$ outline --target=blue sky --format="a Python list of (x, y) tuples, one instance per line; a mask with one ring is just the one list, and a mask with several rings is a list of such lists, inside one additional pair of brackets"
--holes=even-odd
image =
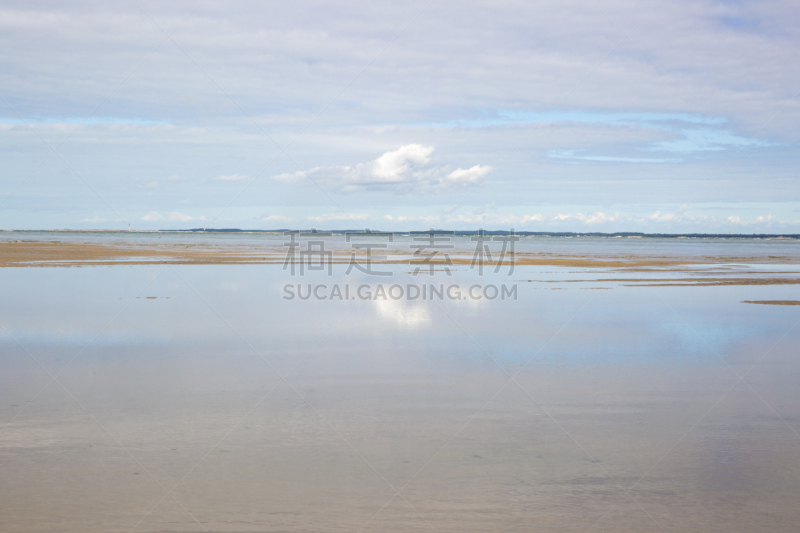
[(206, 1), (163, 3), (137, 2), (7, 3), (0, 7), (0, 229), (233, 227), (269, 229), (289, 227), (415, 229), (426, 227), (516, 229), (533, 231), (800, 232), (799, 174), (800, 72), (795, 67), (800, 46), (800, 6), (795, 2), (476, 2), (294, 3), (283, 5)]

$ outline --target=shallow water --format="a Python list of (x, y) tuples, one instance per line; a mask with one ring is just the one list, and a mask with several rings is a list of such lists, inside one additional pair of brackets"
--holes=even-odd
[[(415, 527), (439, 531), (795, 531), (800, 518), (800, 359), (800, 306), (747, 305), (742, 300), (800, 300), (799, 286), (626, 287), (623, 283), (563, 282), (599, 277), (586, 269), (518, 266), (513, 275), (477, 274), (464, 266), (423, 279), (402, 273), (383, 279), (335, 270), (332, 278), (318, 273), (294, 278), (279, 265), (117, 266), (0, 269), (3, 291), (0, 314), (0, 531), (405, 531)], [(517, 284), (517, 298), (294, 300), (285, 300), (285, 284), (368, 285), (424, 283), (457, 284), (463, 293), (474, 284)], [(675, 244), (700, 255), (796, 253), (796, 242)], [(649, 254), (673, 254), (672, 244), (648, 243)], [(611, 250), (594, 241), (574, 253)], [(552, 238), (553, 246), (571, 250), (573, 245)], [(635, 274), (663, 278), (663, 271)]]
[[(515, 245), (519, 253), (543, 253), (565, 255), (605, 255), (634, 254), (644, 256), (651, 255), (668, 257), (747, 256), (774, 256), (790, 257), (800, 262), (800, 240), (778, 238), (762, 239), (738, 238), (734, 239), (706, 238), (577, 237), (520, 236)], [(285, 251), (286, 236), (279, 233), (164, 232), (60, 231), (42, 231), (0, 230), (0, 242), (17, 241), (57, 241), (67, 243), (153, 245), (183, 244), (213, 246), (237, 246), (273, 248)], [(376, 242), (386, 243), (391, 250), (411, 253), (414, 245), (418, 244), (410, 234), (392, 234), (391, 244), (387, 238), (374, 238)], [(349, 250), (354, 242), (361, 242), (358, 238), (348, 241), (346, 235), (333, 234), (323, 237), (329, 249)], [(454, 236), (445, 244), (454, 244), (456, 252), (461, 251), (470, 254), (476, 248), (471, 236)], [(496, 249), (499, 244), (495, 243), (492, 247)]]

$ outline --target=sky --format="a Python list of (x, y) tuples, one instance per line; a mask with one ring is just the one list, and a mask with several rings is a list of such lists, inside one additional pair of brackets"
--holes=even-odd
[(800, 68), (800, 3), (793, 1), (515, 1), (293, 2), (128, 0), (88, 2), (0, 2), (0, 229), (177, 229), (188, 228), (420, 230), (430, 228), (538, 231), (800, 233)]

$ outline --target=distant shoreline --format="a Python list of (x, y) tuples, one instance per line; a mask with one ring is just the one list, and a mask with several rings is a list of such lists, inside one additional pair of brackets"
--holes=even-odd
[[(800, 234), (775, 234), (674, 233), (614, 232), (552, 232), (514, 231), (515, 235), (523, 237), (590, 237), (613, 238), (700, 239), (787, 239), (796, 240), (800, 239)], [(65, 229), (31, 230), (3, 229), (0, 233), (8, 232), (21, 233), (181, 233), (212, 233), (281, 234), (291, 231), (305, 234), (314, 232), (341, 235), (352, 233), (365, 233), (360, 229), (290, 229), (286, 228), (266, 230), (254, 229), (222, 228), (193, 228), (187, 229), (133, 230), (96, 229)], [(434, 234), (446, 234), (460, 236), (473, 236), (479, 234), (479, 230), (455, 230), (435, 229)], [(396, 235), (408, 235), (429, 234), (431, 231), (393, 231), (371, 230), (372, 233), (390, 233)], [(510, 235), (510, 230), (483, 230), (484, 235)]]

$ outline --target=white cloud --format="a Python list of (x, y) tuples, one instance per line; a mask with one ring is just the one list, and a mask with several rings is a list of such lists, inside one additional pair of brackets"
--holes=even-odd
[(82, 222), (95, 223), (107, 222), (107, 219), (96, 216), (95, 217), (83, 219)]
[(308, 216), (308, 220), (317, 222), (321, 222), (349, 220), (355, 221), (356, 220), (366, 220), (371, 216), (367, 214), (345, 213), (340, 214), (324, 214), (316, 216)]
[(215, 180), (235, 182), (238, 181), (244, 181), (249, 179), (249, 176), (245, 175), (234, 174), (230, 175), (221, 175), (214, 178)]
[(271, 221), (288, 222), (292, 220), (291, 218), (283, 215), (268, 215), (270, 216), (263, 217), (262, 220), (267, 221)]
[(170, 181), (179, 181), (183, 179), (181, 176), (177, 175), (172, 175), (167, 178)]
[(183, 213), (175, 211), (171, 212), (167, 215), (163, 215), (160, 213), (155, 211), (151, 211), (140, 219), (149, 222), (156, 221), (171, 221), (186, 222), (195, 220), (202, 221), (207, 220), (205, 216), (196, 217)]
[(384, 215), (384, 219), (388, 221), (395, 222), (424, 222), (428, 224), (442, 221), (440, 216), (403, 216), (402, 215), (396, 216), (388, 215)]
[(446, 166), (433, 166), (430, 159), (435, 148), (418, 144), (407, 144), (393, 151), (386, 152), (375, 160), (350, 166), (317, 167), (305, 172), (296, 172), (277, 175), (273, 179), (289, 183), (310, 179), (322, 186), (341, 192), (352, 192), (368, 190), (387, 190), (398, 194), (431, 192), (479, 184), (492, 170), (491, 166), (475, 165), (467, 169), (458, 168), (452, 171)]
[(542, 214), (531, 214), (521, 215), (494, 213), (467, 213), (455, 216), (448, 219), (450, 221), (474, 224), (482, 224), (486, 226), (501, 227), (505, 227), (509, 228), (518, 225), (523, 225), (529, 222), (542, 222), (546, 220), (546, 216)]
[(618, 212), (612, 215), (600, 212), (590, 214), (574, 213), (564, 214), (560, 213), (554, 216), (552, 220), (559, 221), (579, 221), (588, 224), (592, 224), (616, 221), (620, 219), (620, 216)]
[(752, 220), (743, 220), (738, 216), (731, 216), (727, 218), (727, 221), (732, 224), (746, 226), (754, 224), (763, 224), (770, 223), (776, 219), (775, 215), (769, 214), (766, 216), (761, 215), (756, 217)]
[(531, 221), (536, 222), (540, 222), (545, 220), (545, 219), (544, 215), (540, 214), (535, 214), (531, 215), (524, 215), (522, 218), (521, 223), (524, 224)]
[(710, 216), (699, 213), (693, 214), (689, 214), (691, 207), (689, 204), (683, 204), (674, 211), (662, 213), (660, 210), (646, 217), (648, 221), (660, 223), (668, 223), (667, 227), (674, 222), (678, 223), (683, 222), (701, 223), (711, 220)]
[(628, 157), (601, 155), (577, 155), (584, 150), (548, 150), (547, 154), (549, 158), (575, 160), (596, 162), (615, 163), (668, 163), (680, 161), (676, 159), (654, 158)]
[(445, 176), (441, 183), (446, 187), (461, 187), (461, 186), (478, 184), (492, 171), (492, 167), (487, 165), (475, 165), (468, 169), (457, 169)]
[(168, 219), (170, 221), (178, 221), (185, 222), (195, 220), (206, 220), (206, 216), (194, 217), (190, 215), (178, 212), (170, 212)]
[(155, 221), (164, 220), (164, 217), (159, 213), (155, 211), (152, 211), (147, 214), (141, 218), (141, 220), (146, 221)]
[(658, 222), (669, 222), (674, 220), (678, 217), (677, 213), (665, 213), (662, 215), (660, 211), (657, 211), (646, 218), (650, 220)]
[(517, 226), (525, 225), (530, 222), (543, 222), (548, 218), (541, 213), (531, 214), (485, 213), (484, 208), (495, 207), (491, 204), (475, 211), (443, 216), (438, 215), (426, 216), (384, 215), (382, 219), (394, 223), (417, 223), (421, 222), (427, 225), (437, 225), (450, 226), (467, 224), (471, 227), (481, 227), (494, 229), (501, 228), (508, 229)]

